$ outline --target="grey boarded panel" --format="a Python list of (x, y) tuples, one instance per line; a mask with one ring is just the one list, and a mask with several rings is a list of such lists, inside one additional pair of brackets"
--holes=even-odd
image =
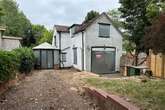
[(53, 50), (47, 50), (47, 67), (49, 68), (53, 68)]
[(92, 72), (97, 73), (111, 73), (115, 71), (115, 49), (113, 48), (93, 48), (92, 51), (93, 49), (92, 54), (92, 62), (91, 69), (92, 67)]
[(59, 64), (59, 51), (58, 50), (54, 50), (54, 64)]
[(46, 50), (41, 50), (41, 68), (46, 69), (47, 69), (47, 54)]

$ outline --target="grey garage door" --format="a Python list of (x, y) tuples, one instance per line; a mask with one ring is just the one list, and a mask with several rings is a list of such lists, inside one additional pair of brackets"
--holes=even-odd
[(92, 72), (97, 73), (111, 73), (115, 71), (115, 58), (116, 54), (114, 53), (116, 53), (116, 49), (114, 48), (92, 48), (92, 62), (91, 69), (92, 67)]

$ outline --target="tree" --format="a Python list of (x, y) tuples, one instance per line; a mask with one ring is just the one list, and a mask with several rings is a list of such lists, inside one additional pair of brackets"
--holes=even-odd
[(98, 16), (99, 16), (99, 12), (95, 11), (91, 10), (93, 11), (88, 12), (86, 18), (85, 16), (85, 21), (83, 22), (87, 22)]
[(53, 31), (51, 30), (46, 29), (43, 25), (32, 25), (30, 29), (29, 27), (28, 31), (27, 29), (25, 35), (23, 38), (23, 46), (31, 47), (35, 46), (44, 42), (52, 43), (53, 33)]
[(147, 7), (147, 16), (152, 23), (153, 18), (154, 18), (159, 16), (161, 12), (165, 11), (165, 4), (164, 0), (154, 0), (150, 1), (150, 2)]
[(4, 16), (4, 13), (2, 8), (0, 6), (0, 25), (2, 25), (2, 21), (1, 20), (2, 16)]
[(7, 28), (7, 29), (4, 34), (6, 35), (17, 36), (21, 37), (24, 36), (25, 32), (31, 25), (30, 21), (27, 19), (23, 12), (19, 11), (18, 6), (15, 0), (0, 0), (0, 7), (4, 10), (2, 11), (6, 14), (2, 17), (1, 21), (3, 25), (4, 24)]
[(113, 22), (118, 28), (123, 29), (124, 28), (123, 25), (122, 21), (121, 16), (122, 13), (116, 9), (112, 9), (114, 10), (110, 10), (109, 9), (108, 14), (111, 18), (113, 21)]
[(139, 52), (144, 51), (144, 47), (141, 42), (144, 37), (145, 33), (145, 27), (146, 27), (150, 25), (150, 23), (147, 16), (146, 15), (147, 13), (146, 8), (148, 5), (148, 0), (120, 0), (121, 6), (119, 9), (119, 12), (120, 10), (122, 14), (121, 16), (124, 20), (124, 27), (126, 31), (128, 36), (128, 40), (136, 45), (135, 48), (135, 64), (136, 66), (138, 61), (137, 57), (139, 53)]
[(30, 28), (26, 30), (25, 33), (25, 34), (23, 38), (22, 45), (26, 47), (32, 47), (36, 44), (36, 40), (33, 34), (32, 29), (33, 28)]
[(114, 10), (109, 10), (108, 13), (112, 20), (115, 26), (116, 26), (121, 30), (123, 31), (123, 50), (125, 50), (125, 51), (130, 53), (131, 52), (134, 50), (135, 46), (136, 45), (128, 40), (128, 35), (130, 35), (126, 32), (124, 32), (124, 27), (121, 17), (122, 13), (118, 10), (116, 9), (112, 9)]
[(53, 33), (53, 31), (52, 30), (48, 31), (50, 30), (46, 30), (45, 32), (44, 30), (43, 37), (42, 35), (41, 40), (40, 38), (38, 42), (41, 43), (45, 42), (52, 43)]
[(33, 35), (36, 40), (36, 44), (38, 45), (40, 40), (43, 36), (44, 32), (48, 30), (42, 25), (32, 25), (32, 31)]
[(147, 29), (144, 42), (145, 43), (145, 47), (149, 49), (151, 49), (155, 52), (153, 53), (160, 53), (158, 52), (162, 53), (165, 53), (165, 27), (164, 29), (165, 25), (165, 13), (161, 14), (159, 17), (155, 18), (155, 21), (153, 21), (152, 25), (149, 27)]

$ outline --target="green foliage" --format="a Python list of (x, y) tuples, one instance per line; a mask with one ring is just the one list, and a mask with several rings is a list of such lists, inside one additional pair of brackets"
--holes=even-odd
[(14, 52), (16, 54), (19, 64), (18, 69), (21, 73), (25, 73), (26, 74), (30, 73), (33, 68), (35, 59), (34, 54), (32, 50), (33, 49), (27, 48), (17, 48), (19, 49), (15, 49)]
[(9, 80), (13, 78), (15, 78), (16, 74), (16, 72), (26, 73), (26, 74), (30, 73), (33, 67), (35, 58), (33, 53), (32, 49), (28, 48), (20, 48), (9, 52), (8, 51), (4, 51), (0, 50), (0, 83), (2, 83)]
[(10, 79), (15, 78), (16, 73), (17, 69), (17, 61), (16, 56), (13, 52), (9, 52), (0, 50), (0, 83), (2, 83), (9, 80)]
[(1, 20), (2, 24), (3, 24), (7, 26), (7, 30), (5, 31), (5, 35), (19, 36), (20, 37), (24, 36), (24, 34), (25, 30), (26, 30), (30, 27), (31, 23), (30, 22), (26, 17), (23, 12), (19, 11), (18, 6), (15, 0), (0, 0), (0, 6), (3, 10), (4, 16), (3, 15)]
[(29, 28), (29, 29), (25, 31), (25, 36), (23, 38), (22, 45), (26, 47), (31, 47), (36, 44), (36, 40), (34, 34), (33, 36), (32, 28)]
[(152, 49), (154, 52), (155, 53), (165, 53), (165, 27), (164, 29), (165, 25), (165, 12), (163, 15), (162, 13), (159, 17), (155, 18), (155, 19), (150, 27), (147, 28), (146, 33), (144, 40), (145, 47), (148, 49)]
[(133, 52), (134, 50), (135, 47), (136, 49), (136, 45), (128, 40), (124, 40), (123, 43), (123, 49), (127, 52)]
[(121, 16), (124, 20), (124, 26), (125, 30), (129, 33), (129, 41), (134, 43), (135, 45), (136, 43), (136, 47), (135, 49), (137, 53), (141, 51), (144, 51), (143, 45), (140, 44), (142, 44), (141, 42), (144, 37), (145, 33), (145, 28), (150, 25), (150, 23), (147, 16), (146, 17), (147, 12), (146, 9), (148, 2), (148, 0), (140, 0), (142, 1), (136, 0), (120, 0), (121, 6), (119, 9), (119, 12), (120, 10), (122, 14)]
[(49, 31), (48, 30), (44, 31), (44, 32), (40, 40), (39, 39), (39, 44), (46, 42), (51, 43), (52, 43), (53, 33), (53, 31), (51, 30)]
[(40, 40), (43, 36), (45, 31), (47, 31), (47, 29), (42, 25), (32, 25), (32, 33), (34, 37), (36, 40), (36, 44), (38, 45)]
[(51, 29), (50, 31), (47, 29), (42, 25), (32, 25), (31, 29), (30, 27), (29, 30), (26, 31), (26, 35), (23, 39), (23, 46), (32, 47), (41, 43), (45, 42), (52, 43), (53, 33), (53, 32)]
[(160, 15), (160, 13), (165, 11), (165, 2), (162, 0), (163, 1), (159, 0), (161, 1), (159, 2), (156, 0), (152, 0), (147, 7), (147, 14), (146, 14), (150, 21), (154, 20), (152, 19)]
[(4, 16), (4, 13), (2, 8), (0, 6), (0, 25), (2, 25), (2, 21), (1, 20), (2, 16)]
[(122, 28), (124, 28), (123, 25), (122, 21), (120, 17), (122, 13), (116, 9), (112, 9), (114, 10), (109, 10), (108, 13), (113, 21), (113, 22), (117, 27), (121, 29)]
[(99, 15), (99, 12), (93, 11), (93, 10), (89, 12), (88, 11), (86, 18), (85, 16), (85, 21), (83, 22), (87, 22), (91, 20)]

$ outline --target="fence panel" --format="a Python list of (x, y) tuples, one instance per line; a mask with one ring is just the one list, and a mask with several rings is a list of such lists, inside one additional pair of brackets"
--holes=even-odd
[(158, 77), (165, 78), (165, 55), (164, 55), (161, 53), (160, 53), (156, 55), (155, 55), (151, 52), (150, 51), (151, 61), (150, 68), (152, 71), (154, 76)]

